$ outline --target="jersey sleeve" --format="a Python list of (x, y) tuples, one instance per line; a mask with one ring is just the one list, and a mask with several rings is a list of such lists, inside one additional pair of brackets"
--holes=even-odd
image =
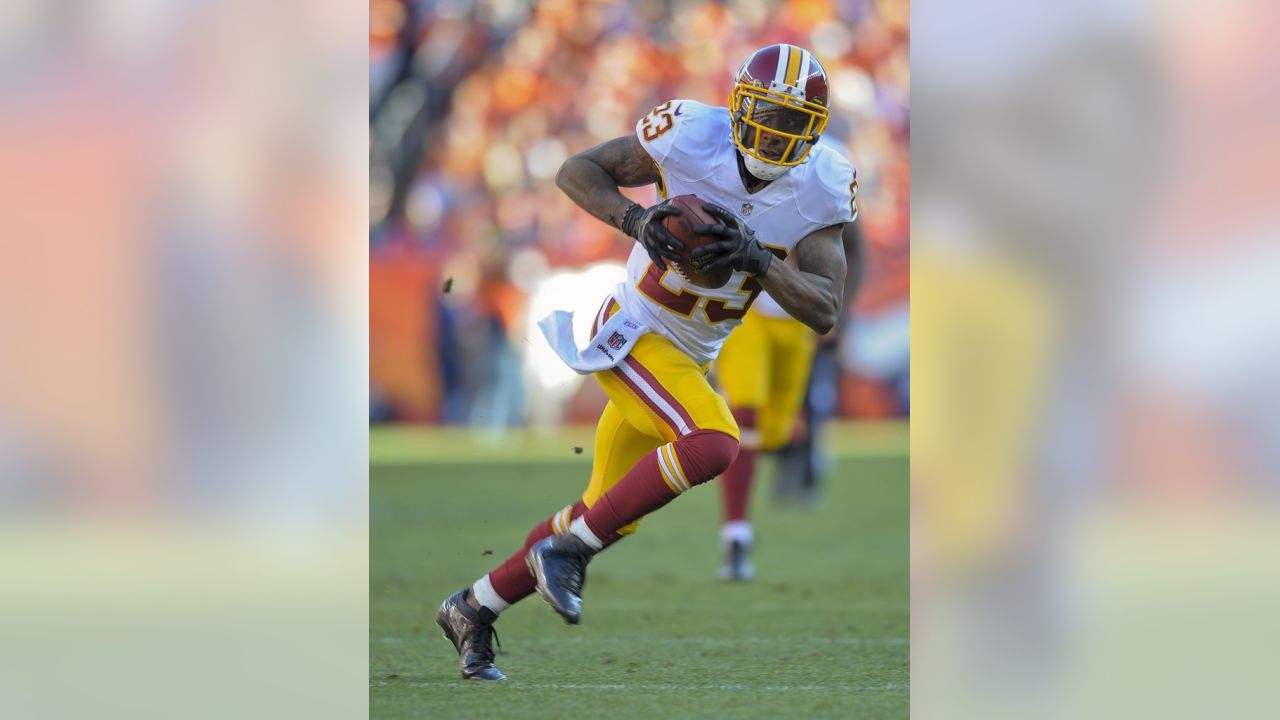
[(802, 212), (805, 218), (823, 227), (851, 222), (858, 217), (858, 186), (856, 170), (850, 161), (840, 153), (828, 150), (819, 154), (815, 159), (819, 190), (813, 194), (813, 199)]
[(668, 101), (654, 108), (636, 122), (635, 133), (641, 144), (665, 175), (674, 175), (686, 180), (699, 180), (709, 174), (712, 154), (715, 146), (712, 142), (718, 121), (713, 108), (696, 101), (676, 99)]

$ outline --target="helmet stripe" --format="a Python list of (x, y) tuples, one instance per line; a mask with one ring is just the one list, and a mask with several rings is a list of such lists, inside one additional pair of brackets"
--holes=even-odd
[(798, 81), (799, 71), (802, 58), (804, 51), (799, 48), (793, 48), (788, 45), (788, 56), (784, 83), (788, 86), (796, 86)]
[(774, 82), (781, 83), (784, 79), (790, 53), (790, 45), (783, 44), (778, 46), (779, 48), (778, 63), (775, 72)]
[(806, 81), (809, 76), (810, 66), (812, 58), (812, 54), (806, 50), (802, 49), (803, 60), (801, 64), (797, 84), (801, 86), (801, 89), (807, 92)]
[[(745, 73), (749, 76), (751, 75), (750, 67), (762, 50), (757, 50), (743, 63), (739, 71), (739, 76)], [(742, 79), (739, 77), (735, 79)]]

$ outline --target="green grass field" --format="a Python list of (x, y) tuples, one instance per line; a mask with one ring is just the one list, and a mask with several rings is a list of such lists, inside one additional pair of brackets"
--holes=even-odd
[[(370, 513), (370, 709), (374, 718), (675, 718), (908, 718), (908, 468), (904, 427), (837, 429), (838, 460), (816, 510), (772, 505), (768, 462), (751, 501), (758, 542), (755, 583), (728, 585), (714, 579), (718, 564), (719, 490), (713, 483), (698, 487), (646, 519), (640, 531), (595, 559), (589, 570), (582, 625), (569, 627), (536, 594), (507, 611), (496, 625), (503, 645), (496, 662), (511, 679), (499, 685), (462, 681), (454, 651), (432, 620), (441, 599), (474, 580), (518, 547), (530, 527), (581, 494), (589, 468), (589, 431), (488, 446), (445, 434), (398, 430), (371, 434)], [(538, 446), (538, 452), (521, 450), (522, 442)], [(573, 444), (588, 448), (581, 456), (572, 453)]]

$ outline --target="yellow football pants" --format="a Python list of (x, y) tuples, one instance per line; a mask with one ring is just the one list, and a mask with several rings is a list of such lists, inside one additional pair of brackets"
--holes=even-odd
[(748, 312), (741, 326), (735, 330), (725, 342), (716, 364), (716, 378), (733, 409), (754, 409), (756, 413), (758, 434), (742, 430), (743, 447), (771, 451), (780, 448), (789, 440), (799, 411), (803, 402), (816, 345), (816, 334), (801, 322), (792, 318), (774, 318), (755, 312)]
[[(709, 366), (701, 366), (663, 337), (649, 332), (638, 340), (627, 357), (615, 368), (594, 373), (609, 399), (597, 425), (591, 479), (581, 499), (590, 508), (644, 456), (696, 430), (717, 430), (738, 439), (738, 427), (724, 399), (712, 388), (707, 378)], [(609, 299), (602, 317), (606, 318), (616, 312), (616, 303)], [(621, 529), (622, 534), (633, 532), (638, 522)]]

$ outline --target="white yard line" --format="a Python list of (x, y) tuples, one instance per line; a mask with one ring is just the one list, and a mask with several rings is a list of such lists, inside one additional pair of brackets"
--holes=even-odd
[[(535, 683), (513, 680), (494, 686), (502, 686), (523, 689), (570, 690), (632, 690), (677, 691), (702, 690), (778, 692), (874, 692), (887, 691), (892, 692), (909, 690), (909, 684), (895, 683), (857, 686), (823, 685), (772, 685), (721, 683), (635, 683), (628, 684), (612, 683)], [(371, 687), (467, 688), (489, 684), (463, 681), (407, 682), (395, 682), (380, 680), (371, 682)]]
[[(634, 636), (609, 636), (611, 640), (623, 641), (631, 643), (664, 644), (680, 644), (733, 645), (754, 643), (771, 645), (791, 640), (785, 637), (711, 637), (685, 636), (662, 638)], [(807, 644), (860, 645), (909, 645), (909, 639), (902, 637), (883, 637), (879, 638), (806, 638), (802, 641)], [(524, 639), (525, 644), (548, 644), (561, 645), (569, 643), (598, 642), (600, 638), (565, 637), (555, 638)], [(384, 644), (403, 644), (418, 641), (396, 636), (373, 637), (372, 642)]]

